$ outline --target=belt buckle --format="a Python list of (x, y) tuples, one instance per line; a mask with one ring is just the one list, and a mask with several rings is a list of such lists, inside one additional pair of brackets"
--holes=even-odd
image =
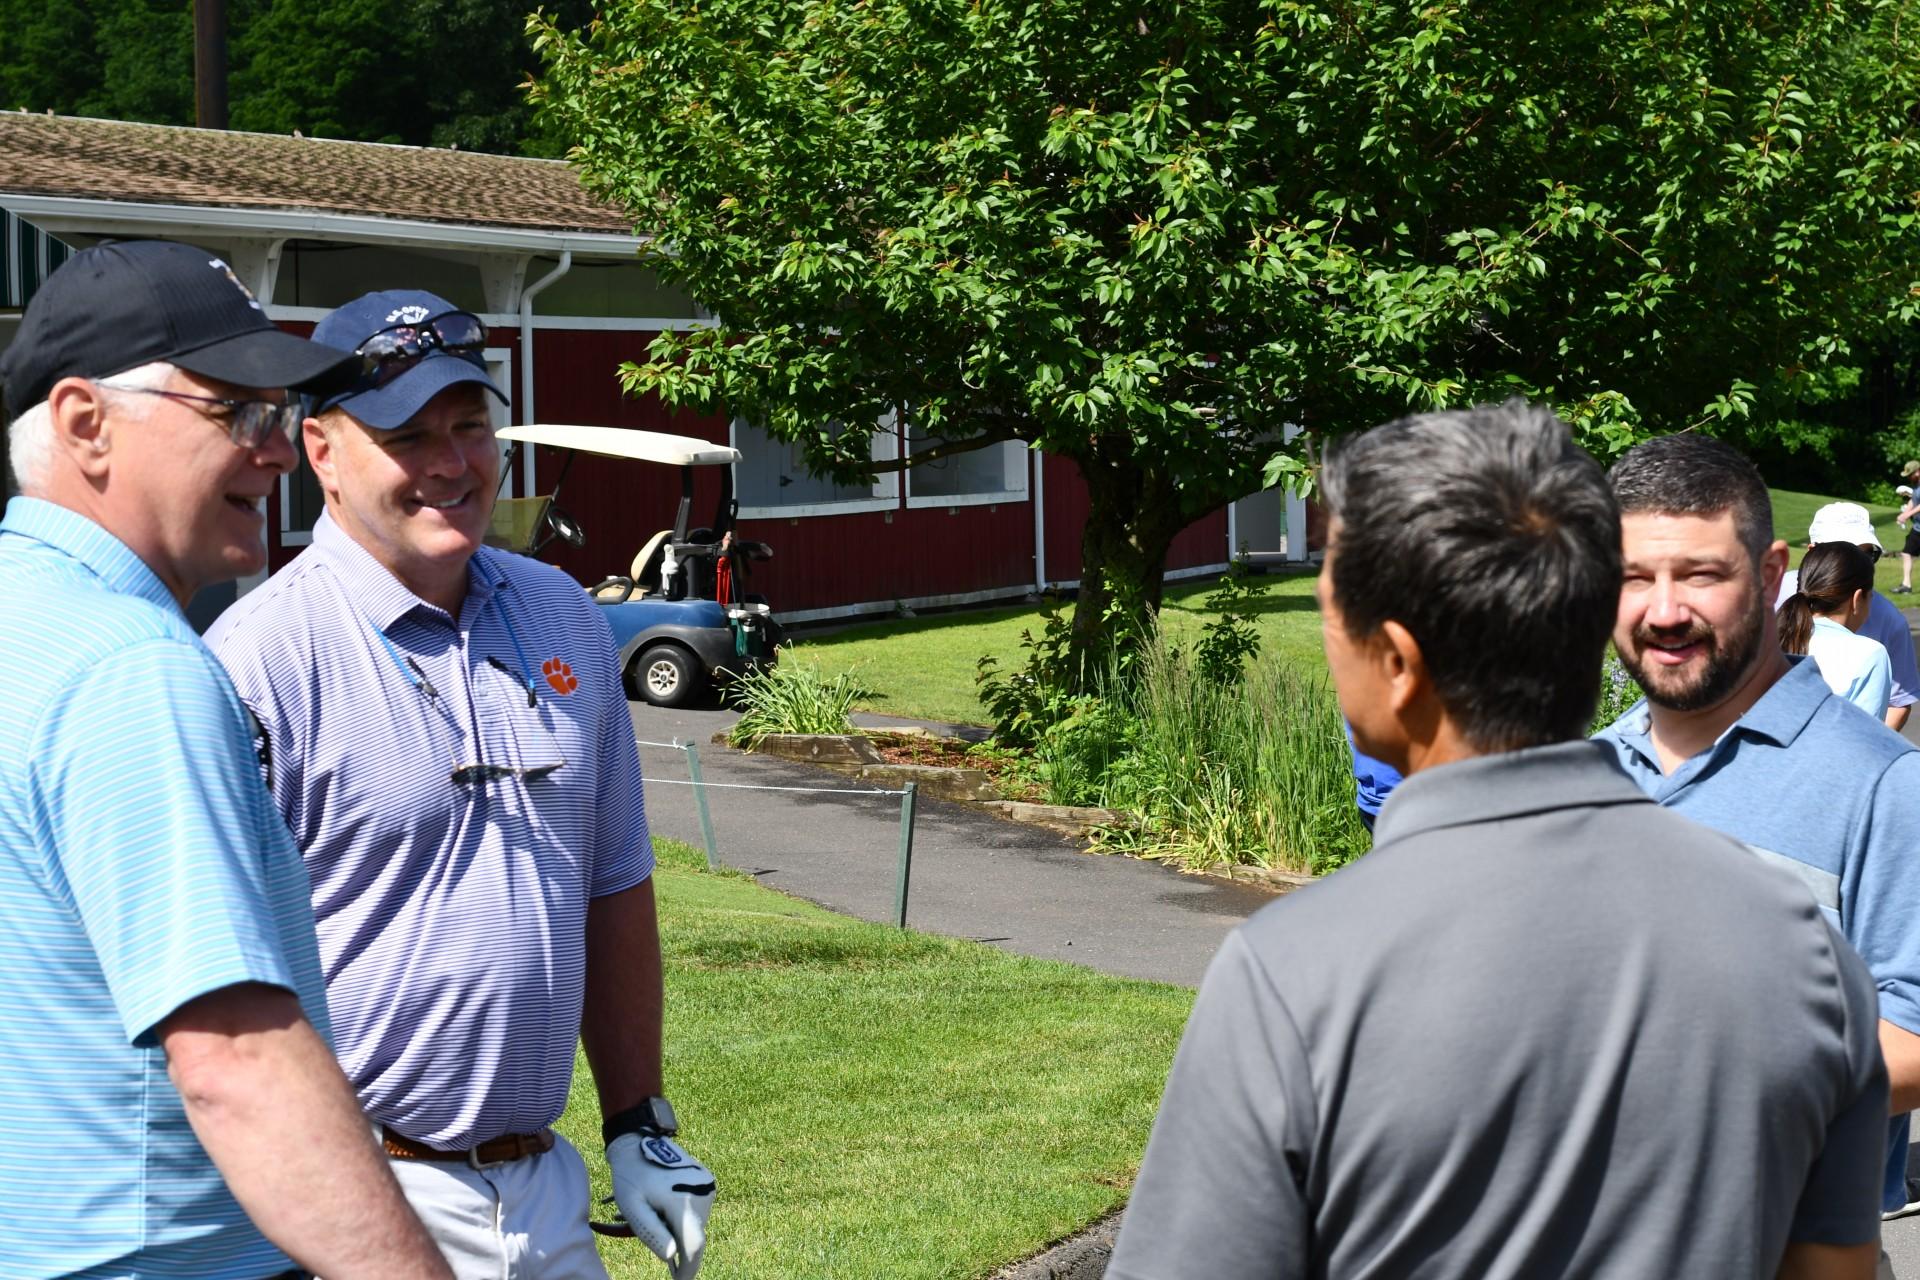
[(500, 1159), (488, 1161), (482, 1161), (478, 1156), (481, 1144), (477, 1144), (467, 1150), (467, 1162), (476, 1172), (510, 1163), (519, 1158), (522, 1153), (516, 1144), (513, 1153)]

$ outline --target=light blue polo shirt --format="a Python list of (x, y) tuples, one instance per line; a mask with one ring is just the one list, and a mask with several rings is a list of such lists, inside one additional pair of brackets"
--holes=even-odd
[[(636, 741), (610, 629), (597, 604), (555, 567), (484, 547), (469, 564), (467, 595), (457, 619), (417, 597), (325, 515), (305, 552), (221, 616), (206, 637), (269, 735), (273, 795), (306, 861), (341, 1065), (370, 1117), (417, 1141), (451, 1150), (552, 1124), (567, 1100), (582, 1010), (588, 901), (639, 885), (652, 871)], [(486, 763), (551, 772), (455, 782), (454, 768)]]
[[(1664, 776), (1650, 738), (1650, 714), (1644, 700), (1595, 737), (1613, 748), (1621, 764), (1647, 794), (1666, 807), (1742, 841), (1755, 853), (1799, 876), (1866, 962), (1876, 981), (1881, 1018), (1920, 1035), (1920, 751), (1865, 712), (1831, 693), (1814, 661), (1796, 656), (1790, 669), (1715, 744)], [(1903, 1202), (1908, 1121), (1903, 1116), (1894, 1121), (1888, 1172), (1888, 1208)]]
[(46, 501), (14, 497), (0, 526), (0, 893), (0, 1132), (0, 1276), (263, 1277), (290, 1265), (250, 1224), (191, 1131), (155, 1035), (164, 1018), (195, 998), (240, 982), (291, 988), (324, 1036), (327, 1019), (304, 868), (261, 783), (242, 709), (231, 685), (156, 576), (128, 547), (82, 516)]

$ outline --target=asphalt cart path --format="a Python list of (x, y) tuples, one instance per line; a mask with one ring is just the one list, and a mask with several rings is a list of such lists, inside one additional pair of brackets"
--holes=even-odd
[[(1086, 854), (1068, 838), (963, 805), (917, 797), (908, 925), (916, 929), (987, 942), (1021, 954), (1078, 963), (1104, 972), (1195, 986), (1226, 933), (1273, 897), (1263, 886), (1183, 875), (1141, 860)], [(737, 717), (733, 712), (701, 709), (671, 710), (636, 702), (630, 705), (637, 736), (643, 745), (692, 741), (697, 746), (720, 860), (772, 886), (845, 914), (884, 923), (893, 921), (900, 831), (900, 795), (830, 794), (874, 786), (812, 765), (728, 750), (710, 740)], [(702, 835), (683, 750), (641, 746), (651, 830), (701, 848)]]

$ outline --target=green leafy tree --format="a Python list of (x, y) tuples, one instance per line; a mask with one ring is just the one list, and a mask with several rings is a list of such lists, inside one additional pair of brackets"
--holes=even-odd
[(531, 27), (547, 68), (535, 94), (594, 189), (625, 204), (656, 244), (655, 266), (717, 313), (714, 325), (664, 336), (622, 375), (630, 390), (706, 411), (725, 406), (806, 447), (821, 470), (850, 477), (870, 470), (866, 430), (892, 407), (951, 451), (1017, 438), (1077, 462), (1092, 496), (1075, 641), (1092, 651), (1103, 617), (1144, 618), (1157, 606), (1165, 554), (1179, 528), (1264, 480), (1305, 476), (1303, 455), (1276, 455), (1284, 423), (1300, 424), (1308, 442), (1409, 411), (1518, 394), (1554, 402), (1603, 453), (1647, 432), (1725, 421), (1907, 313), (1916, 276), (1915, 192), (1913, 3), (1388, 3), (1371, 0), (633, 0), (578, 34), (539, 18)]
[[(537, 130), (521, 87), (536, 63), (525, 32), (526, 0), (228, 0), (229, 121), (236, 129), (501, 152), (557, 155), (561, 144)], [(192, 0), (93, 0), (89, 3), (0, 0), (0, 107), (169, 124), (195, 121)], [(589, 0), (564, 0), (553, 15), (564, 24), (583, 23), (592, 15)]]

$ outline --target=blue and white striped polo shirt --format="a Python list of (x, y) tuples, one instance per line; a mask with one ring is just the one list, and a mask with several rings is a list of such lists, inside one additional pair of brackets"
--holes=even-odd
[[(485, 547), (472, 560), (459, 619), (418, 598), (326, 516), (307, 551), (225, 612), (207, 638), (270, 736), (273, 795), (308, 865), (337, 1050), (369, 1116), (418, 1141), (453, 1149), (552, 1124), (566, 1103), (582, 1009), (587, 901), (642, 883), (652, 870), (636, 743), (609, 627), (587, 593), (553, 567)], [(455, 767), (480, 764), (557, 768), (543, 776), (454, 781)]]
[(326, 1007), (303, 866), (260, 782), (243, 710), (228, 680), (155, 575), (130, 549), (85, 517), (42, 500), (13, 498), (0, 527), (0, 974), (0, 1204), (0, 1276), (262, 1277), (290, 1265), (250, 1224), (191, 1131), (156, 1038), (158, 1023), (192, 999), (234, 984), (257, 981), (297, 991), (309, 1019), (326, 1034)]

